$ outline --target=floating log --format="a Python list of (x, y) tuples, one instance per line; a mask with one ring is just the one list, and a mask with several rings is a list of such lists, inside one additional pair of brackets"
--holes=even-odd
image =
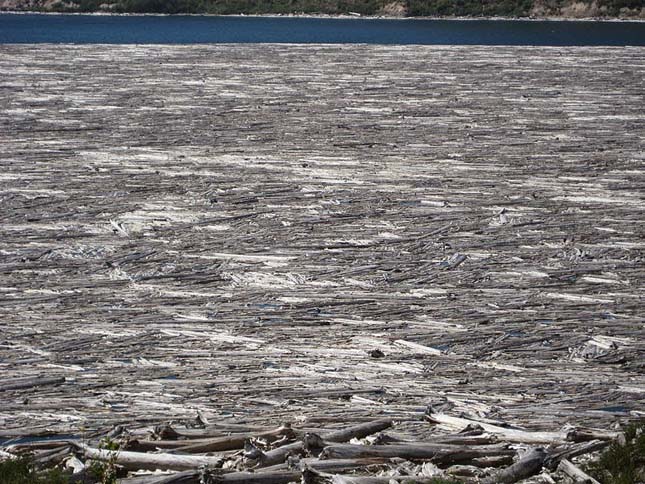
[(37, 377), (35, 378), (23, 378), (11, 380), (0, 381), (0, 392), (15, 390), (27, 389), (37, 387), (51, 385), (58, 385), (66, 382), (64, 377)]

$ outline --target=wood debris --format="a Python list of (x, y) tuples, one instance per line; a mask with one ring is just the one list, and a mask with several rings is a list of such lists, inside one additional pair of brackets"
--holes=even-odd
[[(78, 468), (110, 451), (98, 448), (98, 440), (121, 427), (131, 445), (120, 452), (123, 467), (159, 467), (194, 478), (197, 461), (219, 470), (210, 479), (240, 482), (249, 477), (246, 461), (265, 479), (358, 480), (346, 460), (378, 459), (376, 471), (356, 474), (382, 480), (405, 464), (415, 476), (426, 463), (467, 478), (494, 478), (487, 469), (508, 468), (505, 477), (537, 470), (537, 454), (574, 479), (579, 455), (590, 455), (616, 437), (617, 424), (645, 416), (645, 352), (643, 242), (645, 59), (642, 48), (566, 47), (215, 45), (173, 46), (1, 45), (0, 64), (0, 444), (8, 454), (23, 445), (55, 463), (64, 455)], [(330, 439), (330, 433), (384, 419), (396, 425), (372, 442)], [(462, 429), (476, 425), (484, 431), (460, 442)], [(285, 464), (288, 459), (309, 463), (307, 469)], [(292, 428), (276, 434), (284, 421)]]

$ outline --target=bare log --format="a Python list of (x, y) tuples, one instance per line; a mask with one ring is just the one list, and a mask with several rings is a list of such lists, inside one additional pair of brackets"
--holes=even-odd
[(303, 484), (389, 484), (392, 482), (397, 482), (403, 484), (428, 484), (437, 482), (436, 478), (419, 477), (411, 476), (391, 476), (383, 477), (344, 475), (322, 473), (311, 469), (307, 469), (303, 471), (302, 480)]
[(597, 430), (585, 429), (574, 429), (567, 434), (568, 439), (574, 442), (584, 442), (588, 441), (597, 440), (610, 441), (619, 438), (620, 432), (601, 431)]
[(525, 478), (529, 477), (537, 473), (541, 470), (548, 455), (542, 448), (535, 448), (530, 451), (518, 461), (510, 466), (481, 481), (482, 484), (513, 483)]
[(577, 466), (570, 461), (566, 459), (562, 459), (559, 464), (558, 469), (571, 478), (575, 483), (588, 484), (601, 484), (597, 480), (587, 474), (583, 471)]
[(134, 470), (146, 469), (147, 470), (165, 469), (172, 470), (182, 470), (193, 469), (203, 466), (211, 466), (216, 467), (220, 466), (224, 456), (204, 456), (180, 455), (164, 453), (155, 454), (126, 451), (116, 451), (94, 448), (81, 444), (76, 444), (83, 452), (87, 458), (102, 461), (111, 461), (127, 469)]
[(217, 438), (197, 443), (191, 443), (182, 447), (175, 448), (174, 452), (187, 453), (201, 453), (223, 451), (243, 448), (246, 440), (253, 438), (258, 438), (276, 440), (282, 437), (293, 439), (295, 435), (294, 431), (289, 426), (282, 426), (274, 430), (257, 434), (238, 434), (225, 437)]
[[(345, 442), (355, 438), (362, 438), (377, 432), (384, 430), (392, 425), (392, 421), (387, 419), (368, 422), (325, 434), (324, 439), (330, 442)], [(266, 467), (280, 463), (284, 461), (288, 455), (293, 454), (301, 455), (304, 451), (304, 442), (295, 442), (266, 452), (257, 467)]]
[(455, 446), (440, 444), (425, 444), (405, 445), (401, 444), (368, 446), (345, 444), (338, 444), (325, 447), (320, 455), (321, 459), (333, 458), (342, 459), (379, 457), (384, 458), (391, 458), (395, 457), (412, 460), (432, 459), (444, 463), (458, 463), (481, 457), (508, 455), (514, 452), (504, 446), (483, 446), (477, 447)]
[(53, 385), (57, 385), (65, 382), (65, 377), (45, 377), (39, 378), (28, 378), (4, 381), (5, 382), (0, 382), (0, 392), (30, 388), (38, 386)]
[(573, 444), (565, 446), (560, 446), (550, 451), (546, 463), (547, 466), (552, 469), (556, 468), (559, 463), (563, 459), (570, 459), (582, 455), (597, 451), (609, 445), (609, 441), (598, 440)]
[[(262, 484), (285, 484), (295, 481), (299, 481), (301, 476), (301, 471), (297, 470), (264, 471), (258, 472), (234, 472), (217, 475), (208, 475), (208, 482), (211, 484), (226, 483), (237, 484), (235, 483)], [(196, 471), (188, 471), (167, 476), (159, 477), (152, 480), (131, 483), (129, 482), (123, 484), (198, 484), (202, 482), (201, 477), (202, 472)]]
[[(323, 472), (334, 472), (371, 466), (384, 464), (390, 462), (390, 458), (349, 459), (331, 459), (321, 460), (317, 458), (303, 458), (298, 461), (296, 465), (292, 466), (302, 469), (308, 468)], [(284, 463), (275, 466), (267, 467), (262, 469), (263, 472), (282, 470), (288, 468), (288, 464)]]
[(483, 468), (496, 467), (507, 466), (513, 463), (513, 456), (509, 455), (504, 455), (502, 456), (495, 456), (481, 457), (472, 459), (471, 464)]
[(235, 483), (244, 484), (286, 484), (290, 482), (300, 480), (302, 472), (298, 470), (296, 471), (284, 470), (286, 471), (264, 472), (239, 472), (221, 475), (222, 476), (214, 476), (209, 479), (212, 484), (237, 484)]
[(552, 443), (562, 443), (568, 441), (567, 433), (563, 432), (530, 432), (517, 429), (507, 428), (463, 418), (450, 416), (445, 414), (432, 412), (426, 415), (427, 419), (432, 422), (447, 425), (459, 429), (475, 423), (479, 425), (485, 430), (493, 434), (500, 435), (506, 442), (537, 444)]

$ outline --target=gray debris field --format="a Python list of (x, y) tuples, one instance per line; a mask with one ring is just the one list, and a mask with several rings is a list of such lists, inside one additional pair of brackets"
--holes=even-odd
[(4, 435), (108, 429), (119, 423), (137, 426), (202, 418), (210, 422), (276, 425), (282, 422), (327, 427), (387, 417), (403, 423), (401, 430), (422, 436), (433, 427), (421, 418), (428, 405), (444, 414), (514, 424), (529, 430), (559, 431), (568, 424), (607, 429), (618, 419), (645, 416), (644, 236), (645, 56), (644, 48), (541, 48), (515, 47), (211, 45), (207, 46), (0, 45), (0, 426)]

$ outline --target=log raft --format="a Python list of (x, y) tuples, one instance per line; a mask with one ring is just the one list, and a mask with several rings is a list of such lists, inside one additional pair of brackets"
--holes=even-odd
[[(216, 45), (183, 46), (1, 45), (0, 50), (0, 240), (0, 426), (2, 454), (31, 449), (52, 463), (71, 448), (77, 460), (87, 459), (79, 441), (98, 451), (101, 436), (124, 439), (122, 452), (222, 459), (236, 472), (274, 472), (273, 480), (304, 472), (285, 461), (317, 459), (324, 450), (432, 444), (444, 448), (510, 444), (545, 448), (549, 471), (586, 480), (576, 459), (615, 440), (614, 423), (642, 417), (645, 406), (643, 299), (643, 166), (645, 56), (643, 48), (567, 47)], [(328, 434), (386, 418), (395, 424), (359, 442), (335, 442)], [(521, 455), (476, 456), (452, 469), (466, 473), (485, 464), (512, 467)], [(310, 478), (329, 482), (336, 471), (312, 465)], [(537, 467), (535, 459), (511, 469), (500, 476), (516, 476)], [(165, 478), (188, 482), (196, 472), (190, 469)], [(307, 433), (321, 437), (323, 450), (303, 440)], [(165, 422), (176, 432), (156, 435), (152, 428)], [(286, 422), (296, 433), (270, 434)]]

